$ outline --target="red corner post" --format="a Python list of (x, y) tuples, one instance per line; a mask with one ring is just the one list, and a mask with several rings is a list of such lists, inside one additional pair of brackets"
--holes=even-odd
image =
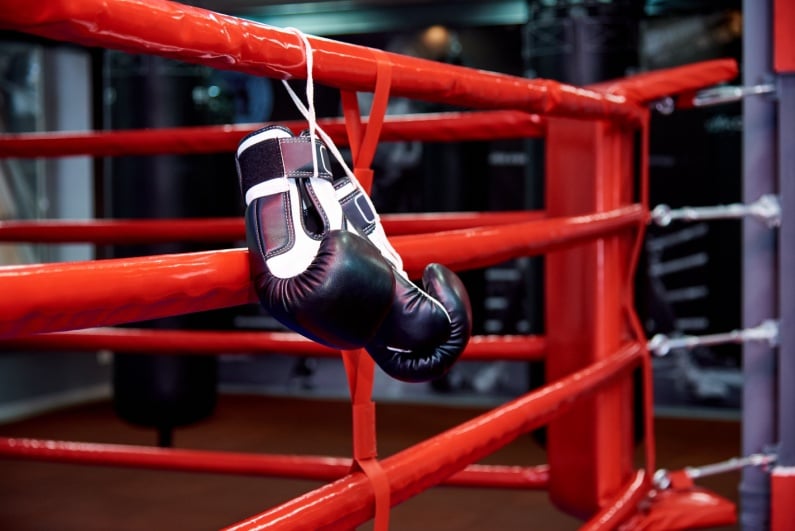
[(795, 531), (795, 509), (793, 509), (793, 502), (795, 502), (795, 468), (791, 467), (777, 467), (772, 470), (771, 479), (771, 531)]
[[(622, 310), (622, 298), (626, 293), (634, 232), (625, 231), (576, 247), (547, 254), (545, 267), (546, 329), (548, 344), (546, 379), (550, 383), (609, 356), (630, 337), (629, 326)], [(548, 424), (547, 445), (550, 474), (550, 500), (563, 511), (584, 519), (594, 514), (614, 497), (630, 481), (633, 471), (633, 387), (631, 378), (622, 378), (609, 385), (591, 400), (576, 404), (574, 408)], [(634, 131), (609, 122), (550, 118), (546, 140), (546, 210), (550, 216), (588, 215), (635, 203), (634, 152)]]
[(790, 73), (795, 72), (795, 33), (791, 31), (794, 23), (795, 25), (795, 4), (790, 0), (775, 0), (773, 15), (773, 50), (774, 70), (778, 73)]

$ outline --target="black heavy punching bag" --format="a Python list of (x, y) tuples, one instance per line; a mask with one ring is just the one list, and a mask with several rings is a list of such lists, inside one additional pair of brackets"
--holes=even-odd
[(538, 77), (580, 86), (625, 76), (629, 69), (638, 67), (639, 23), (643, 13), (644, 3), (637, 0), (528, 0), (529, 20), (525, 28), (524, 57), (528, 72)]
[[(121, 157), (111, 160), (105, 170), (105, 214), (115, 218), (176, 218), (232, 215), (237, 203), (223, 185), (235, 182), (229, 175), (230, 159), (225, 167), (217, 157), (184, 157), (171, 155), (145, 157)], [(218, 371), (216, 356), (182, 355), (156, 355), (125, 353), (115, 355), (113, 370), (113, 395), (115, 411), (125, 421), (157, 429), (161, 446), (171, 446), (173, 429), (205, 418), (213, 412), (216, 403)], [(191, 125), (204, 119), (196, 105), (195, 90), (201, 88), (204, 71), (198, 67), (176, 63), (155, 57), (110, 53), (106, 61), (106, 125), (113, 128), (169, 127)], [(221, 311), (159, 319), (134, 325), (160, 329), (222, 328), (224, 315)], [(181, 242), (165, 244), (116, 246), (108, 253), (115, 258), (204, 250)]]

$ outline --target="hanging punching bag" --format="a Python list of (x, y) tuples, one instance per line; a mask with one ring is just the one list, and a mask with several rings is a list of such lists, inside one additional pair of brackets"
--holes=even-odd
[[(160, 446), (171, 446), (173, 429), (205, 418), (213, 412), (217, 396), (218, 364), (216, 356), (192, 355), (152, 355), (141, 353), (125, 353), (114, 356), (113, 377), (113, 400), (116, 413), (123, 419), (134, 424), (156, 428)], [(104, 169), (105, 205), (106, 215), (117, 218), (172, 218), (232, 215), (235, 207), (233, 196), (218, 188), (234, 179), (219, 179), (220, 170), (211, 171), (213, 164), (220, 166), (220, 161), (202, 157), (163, 156), (119, 157), (109, 161)], [(106, 57), (106, 126), (113, 128), (168, 127), (190, 125), (204, 118), (195, 106), (194, 90), (202, 85), (203, 71), (196, 67), (149, 56), (133, 56), (112, 52)], [(219, 311), (160, 319), (134, 325), (161, 329), (223, 328), (223, 312)], [(176, 241), (170, 244), (114, 246), (108, 253), (115, 258), (205, 250)], [(107, 103), (107, 94), (113, 98)]]

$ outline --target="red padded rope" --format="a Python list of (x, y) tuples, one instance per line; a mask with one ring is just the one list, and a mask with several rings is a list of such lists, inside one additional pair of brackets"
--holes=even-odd
[[(372, 400), (374, 362), (364, 349), (342, 352), (348, 379), (352, 402), (353, 446), (354, 464), (365, 473), (372, 486), (374, 497), (374, 531), (388, 531), (391, 502), (391, 489), (388, 478), (377, 458), (375, 404)], [(373, 50), (377, 64), (377, 74), (373, 101), (367, 126), (363, 126), (356, 92), (341, 90), (343, 110), (353, 161), (353, 173), (367, 194), (371, 191), (373, 172), (370, 166), (374, 157), (386, 111), (391, 83), (391, 65), (383, 53)]]

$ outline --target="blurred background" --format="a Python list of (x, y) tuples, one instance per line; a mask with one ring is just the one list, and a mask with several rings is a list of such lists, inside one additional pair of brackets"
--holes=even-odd
[[(244, 0), (205, 0), (194, 5), (278, 26), (298, 28), (307, 33), (420, 57), (531, 78), (537, 77), (584, 85), (643, 71), (725, 56), (741, 61), (742, 15), (740, 1), (517, 0), (444, 2), (368, 0), (287, 2)], [(0, 41), (0, 128), (7, 132), (160, 127), (276, 121), (301, 118), (279, 82), (146, 56), (45, 42), (8, 33)], [(231, 154), (0, 161), (0, 216), (7, 219), (68, 218), (153, 218), (233, 216), (243, 213)], [(25, 356), (7, 352), (0, 356), (0, 418), (31, 402), (115, 391), (120, 398), (131, 382), (166, 371), (191, 373), (208, 412), (216, 388), (343, 396), (347, 391), (340, 364), (326, 360), (244, 356), (174, 360), (92, 353), (81, 356)], [(485, 142), (434, 143), (410, 142), (380, 144), (372, 199), (382, 213), (543, 209), (543, 139)], [(639, 306), (648, 334), (704, 334), (732, 330), (740, 324), (740, 221), (651, 227), (638, 280)], [(652, 205), (713, 205), (741, 200), (741, 103), (653, 115), (650, 167)], [(677, 352), (655, 362), (659, 411), (733, 415), (738, 411), (741, 386), (739, 346), (727, 346)], [(520, 259), (463, 275), (473, 301), (476, 334), (543, 333), (542, 259)], [(501, 401), (544, 382), (540, 367), (516, 362), (483, 363), (460, 363), (447, 378), (424, 387), (385, 381), (375, 392), (392, 399)], [(96, 247), (85, 245), (2, 245), (3, 264), (86, 259), (202, 250), (195, 245), (176, 243), (167, 245)], [(160, 320), (146, 326), (221, 329), (278, 329), (278, 324), (256, 306)], [(339, 91), (317, 86), (316, 99), (320, 116), (340, 116)], [(440, 106), (393, 97), (388, 112), (394, 114), (451, 110)], [(39, 365), (59, 367), (43, 379)], [(370, 95), (361, 95), (365, 109)]]
[[(309, 34), (428, 59), (529, 78), (544, 78), (579, 85), (715, 58), (734, 58), (742, 65), (743, 11), (739, 0), (405, 0), (293, 0), (197, 0), (188, 4), (276, 26), (297, 28)], [(146, 56), (74, 46), (7, 32), (0, 34), (0, 132), (145, 128), (258, 123), (302, 118), (278, 81)], [(104, 351), (57, 354), (0, 351), (0, 425), (66, 407), (99, 401), (110, 402), (115, 415), (127, 425), (141, 427), (163, 446), (172, 444), (174, 435), (214, 416), (220, 395), (344, 399), (349, 396), (345, 372), (339, 360), (284, 355), (152, 356)], [(178, 218), (243, 216), (232, 153), (207, 155), (0, 160), (0, 219)], [(382, 142), (377, 151), (372, 199), (381, 213), (544, 209), (544, 140), (521, 139), (477, 142)], [(730, 331), (741, 326), (741, 221), (650, 226), (637, 278), (637, 307), (648, 335), (699, 335)], [(673, 207), (735, 203), (742, 201), (742, 102), (669, 113), (653, 112), (650, 145), (651, 206), (664, 203)], [(739, 420), (742, 394), (741, 347), (730, 345), (672, 352), (654, 360), (655, 404), (659, 418)], [(460, 362), (445, 378), (426, 384), (404, 384), (377, 372), (374, 399), (382, 403), (483, 407), (498, 404), (544, 384), (543, 364), (520, 362)], [(543, 258), (523, 258), (462, 274), (473, 304), (475, 334), (543, 334)], [(101, 259), (246, 246), (240, 241), (201, 245), (183, 243), (123, 246), (0, 244), (0, 265)], [(225, 330), (283, 330), (259, 305), (252, 305), (134, 324), (151, 328)], [(316, 85), (316, 101), (319, 117), (341, 116), (339, 91)], [(456, 109), (394, 97), (387, 112), (394, 115)], [(360, 94), (360, 103), (366, 110), (371, 95)], [(305, 85), (297, 80), (292, 86), (302, 95)]]

